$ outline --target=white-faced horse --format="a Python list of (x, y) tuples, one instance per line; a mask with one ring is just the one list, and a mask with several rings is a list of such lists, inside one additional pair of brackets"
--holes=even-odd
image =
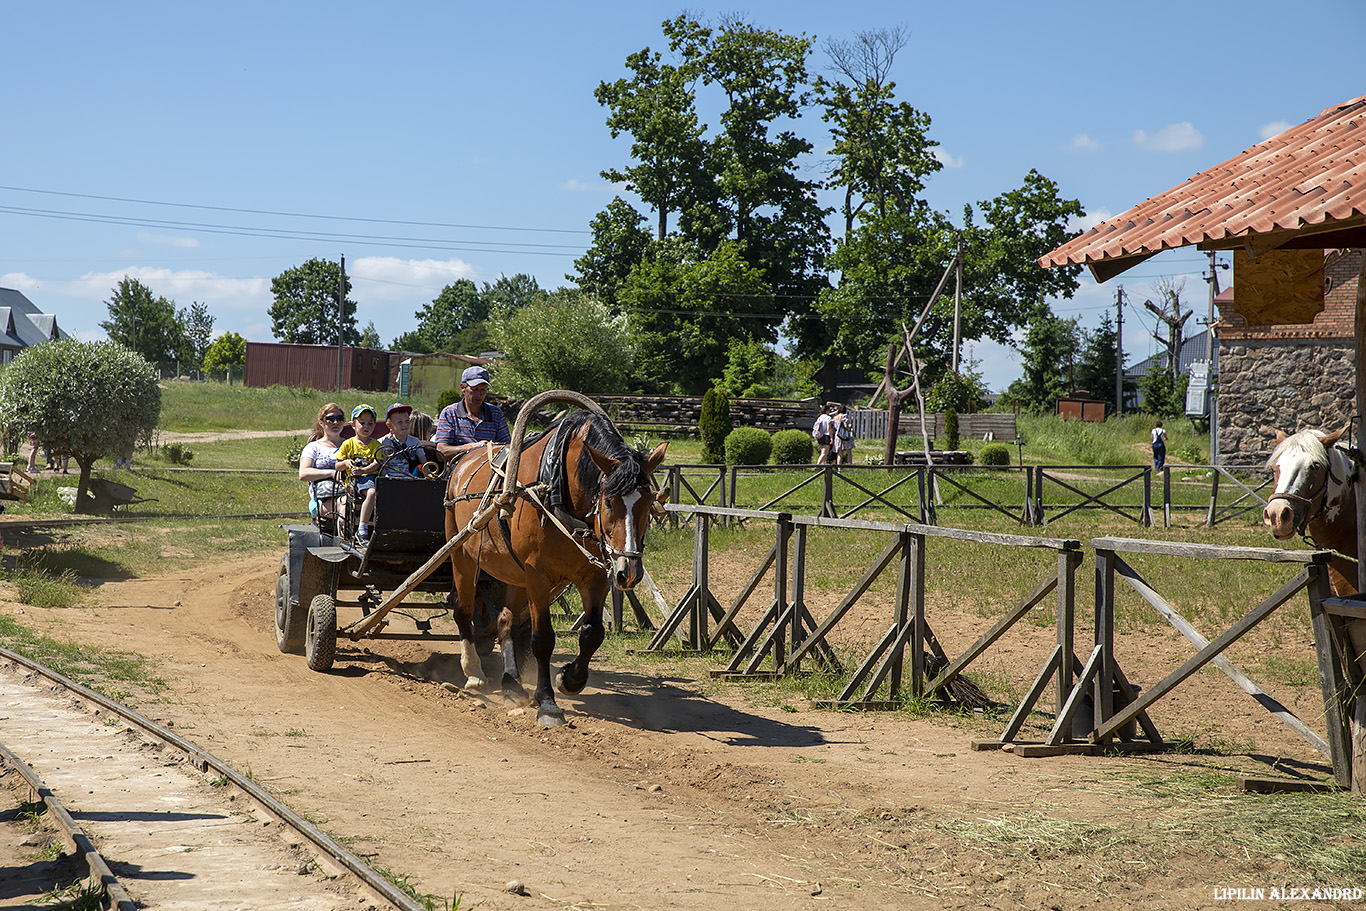
[(1334, 556), (1328, 567), (1334, 594), (1340, 596), (1357, 592), (1357, 567), (1354, 561), (1358, 554), (1355, 483), (1357, 467), (1349, 452), (1335, 445), (1349, 429), (1344, 427), (1333, 434), (1307, 428), (1290, 436), (1278, 431), (1276, 437), (1277, 443), (1266, 464), (1273, 472), (1275, 488), (1263, 511), (1263, 520), (1278, 540), (1287, 540), (1301, 533), (1314, 546), (1333, 550), (1344, 556)]

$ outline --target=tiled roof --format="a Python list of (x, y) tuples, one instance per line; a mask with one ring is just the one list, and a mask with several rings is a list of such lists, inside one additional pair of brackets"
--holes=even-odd
[(1229, 249), (1251, 242), (1254, 253), (1281, 247), (1317, 248), (1366, 246), (1366, 95), (1323, 111), (1320, 115), (1279, 134), (1102, 223), (1042, 257), (1038, 263), (1045, 268), (1067, 264), (1089, 264), (1098, 281), (1105, 280), (1159, 252), (1193, 244), (1205, 249)]

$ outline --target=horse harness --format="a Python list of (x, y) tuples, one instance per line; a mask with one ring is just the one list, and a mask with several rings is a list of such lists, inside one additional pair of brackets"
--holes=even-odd
[[(1331, 453), (1325, 466), (1325, 475), (1321, 484), (1306, 497), (1298, 494), (1282, 493), (1273, 493), (1267, 500), (1267, 505), (1277, 499), (1289, 501), (1293, 504), (1302, 504), (1305, 513), (1294, 529), (1297, 534), (1312, 547), (1319, 550), (1328, 550), (1336, 555), (1356, 563), (1357, 559), (1334, 549), (1323, 546), (1308, 532), (1308, 525), (1326, 512), (1328, 503), (1328, 492), (1330, 481), (1344, 487), (1354, 483), (1362, 470), (1362, 456), (1355, 448), (1337, 447), (1333, 449), (1343, 452), (1352, 463), (1352, 471), (1340, 481), (1333, 473)], [(1321, 506), (1316, 512), (1310, 513), (1313, 501), (1321, 495), (1323, 497)]]
[[(563, 464), (570, 434), (560, 435), (561, 425), (552, 430), (552, 439), (548, 441), (539, 466), (537, 483), (533, 485), (517, 485), (517, 495), (531, 500), (538, 508), (542, 516), (542, 524), (548, 521), (564, 534), (594, 566), (605, 570), (609, 562), (618, 558), (641, 558), (643, 549), (627, 550), (617, 549), (604, 529), (601, 518), (606, 475), (600, 472), (599, 492), (591, 509), (594, 519), (593, 527), (565, 509), (562, 504), (568, 497)], [(468, 479), (466, 491), (443, 500), (444, 506), (448, 507), (458, 502), (480, 500), (480, 510), (489, 507), (496, 482), (504, 477), (504, 468), (510, 451), (506, 448), (493, 451), (491, 443), (486, 457), (490, 468), (489, 484), (483, 492), (468, 492)], [(512, 545), (509, 523), (501, 516), (498, 521), (507, 552), (522, 570), (526, 569)], [(590, 542), (597, 545), (598, 555), (591, 553), (584, 545)]]

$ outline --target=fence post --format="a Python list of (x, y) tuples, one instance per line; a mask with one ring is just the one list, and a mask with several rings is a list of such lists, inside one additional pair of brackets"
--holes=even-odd
[[(675, 505), (680, 505), (680, 480), (681, 468), (676, 465), (669, 465), (669, 487), (670, 493), (669, 502)], [(678, 513), (670, 510), (669, 514), (671, 529), (677, 529), (679, 524)]]
[(918, 496), (918, 511), (920, 524), (929, 524), (926, 503), (926, 496), (924, 472), (923, 469), (916, 468)]
[(1163, 470), (1163, 490), (1164, 512), (1164, 528), (1171, 528), (1171, 467), (1164, 465)]
[(1217, 508), (1217, 499), (1221, 472), (1211, 464), (1212, 482), (1209, 505), (1206, 522), (1206, 526), (1211, 528), (1214, 527)]
[(1115, 674), (1114, 637), (1114, 594), (1116, 553), (1112, 550), (1095, 549), (1095, 627), (1096, 644), (1100, 651), (1100, 664), (1093, 681), (1095, 714), (1093, 719), (1096, 730), (1113, 715), (1113, 691)]
[(694, 576), (696, 580), (697, 596), (693, 606), (693, 615), (689, 620), (689, 647), (696, 651), (704, 649), (709, 638), (707, 632), (709, 605), (708, 554), (710, 517), (703, 513), (695, 513), (694, 520), (696, 525), (694, 552)]
[(838, 518), (838, 514), (833, 502), (833, 478), (834, 466), (828, 464), (823, 467), (823, 501), (820, 513), (822, 517)]
[(1035, 497), (1034, 512), (1035, 524), (1041, 526), (1046, 524), (1043, 500), (1043, 466), (1039, 465), (1033, 469), (1035, 473), (1034, 493)]
[(1056, 715), (1061, 716), (1065, 701), (1072, 691), (1074, 682), (1074, 643), (1076, 570), (1083, 560), (1080, 551), (1064, 550), (1058, 553), (1057, 572), (1056, 609), (1057, 642), (1059, 658), (1056, 680)]
[(1152, 468), (1145, 467), (1144, 472), (1142, 524), (1146, 527), (1151, 527), (1152, 523), (1151, 506)]

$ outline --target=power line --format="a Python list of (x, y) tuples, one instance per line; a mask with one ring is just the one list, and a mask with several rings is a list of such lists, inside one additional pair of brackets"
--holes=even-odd
[(0, 185), (0, 190), (105, 201), (216, 211), (283, 217), (362, 222), (383, 224), (464, 229), (576, 234), (591, 234), (587, 229), (566, 229), (476, 225), (449, 223), (412, 221), (351, 216), (324, 215), (170, 202), (7, 186)]

